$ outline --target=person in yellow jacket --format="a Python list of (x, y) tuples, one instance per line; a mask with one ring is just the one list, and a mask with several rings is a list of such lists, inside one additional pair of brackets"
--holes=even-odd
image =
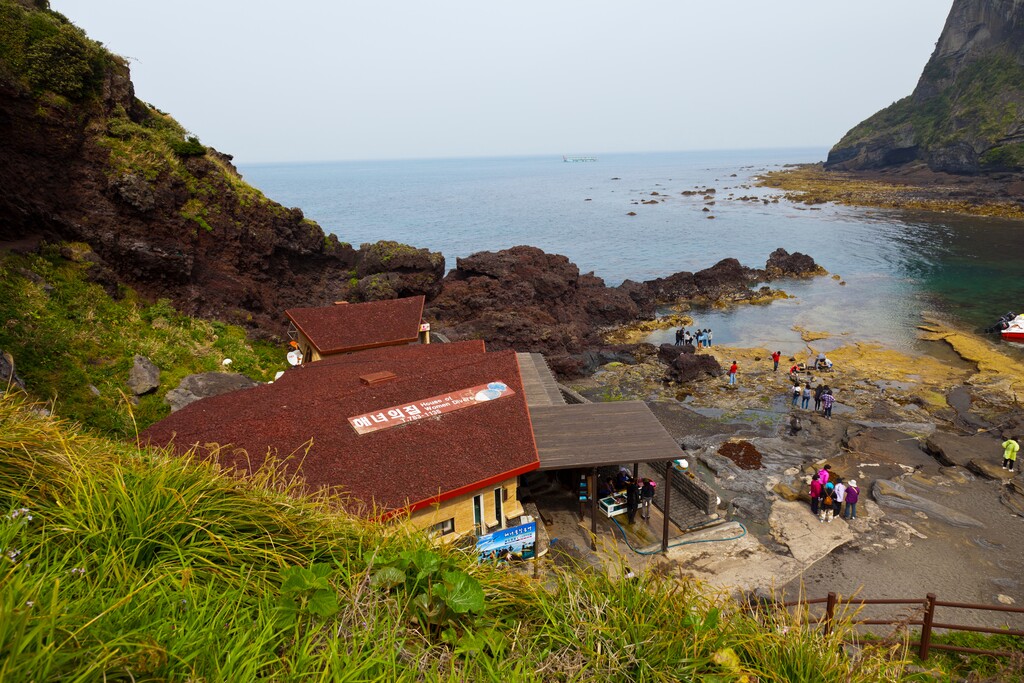
[(1004, 451), (1003, 469), (1007, 469), (1012, 472), (1020, 446), (1018, 442), (1012, 438), (1008, 438), (1002, 444)]

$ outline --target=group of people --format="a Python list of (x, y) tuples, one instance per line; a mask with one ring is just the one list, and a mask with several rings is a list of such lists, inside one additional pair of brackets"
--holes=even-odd
[(830, 464), (825, 464), (817, 473), (812, 475), (809, 492), (812, 514), (816, 515), (821, 523), (830, 522), (841, 514), (843, 518), (848, 520), (856, 518), (856, 508), (859, 497), (859, 488), (856, 480), (852, 479), (848, 482), (844, 482), (840, 476), (831, 472)]
[(692, 333), (685, 328), (681, 328), (675, 332), (675, 345), (693, 345), (699, 350), (703, 348), (711, 348), (713, 335), (711, 328), (699, 329)]
[(833, 406), (835, 401), (832, 389), (827, 385), (818, 384), (813, 390), (809, 381), (802, 388), (799, 382), (795, 382), (792, 388), (792, 405), (797, 406), (799, 402), (801, 408), (807, 410), (809, 407), (812, 396), (814, 400), (814, 411), (816, 412), (823, 409), (823, 416), (831, 420)]
[(626, 502), (626, 510), (629, 523), (633, 525), (638, 509), (643, 520), (649, 520), (651, 504), (654, 498), (657, 484), (654, 480), (646, 477), (634, 478), (625, 467), (620, 469), (615, 479), (609, 478), (602, 482), (599, 488), (599, 496), (603, 497), (624, 491)]

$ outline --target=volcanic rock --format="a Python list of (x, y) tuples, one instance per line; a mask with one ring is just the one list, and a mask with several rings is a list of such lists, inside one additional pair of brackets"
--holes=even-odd
[(171, 407), (172, 412), (176, 411), (197, 400), (238, 390), (251, 388), (259, 384), (248, 377), (237, 373), (208, 372), (186, 376), (178, 386), (167, 393), (165, 400)]
[(883, 507), (903, 509), (923, 512), (929, 517), (939, 520), (956, 527), (982, 527), (983, 523), (977, 519), (914, 493), (908, 492), (902, 483), (889, 480), (876, 480), (872, 488), (872, 495), (876, 502)]
[(924, 448), (944, 465), (953, 466), (967, 467), (971, 461), (983, 454), (989, 454), (1001, 463), (1001, 449), (998, 439), (985, 435), (962, 436), (936, 431), (924, 443)]
[(136, 396), (140, 396), (156, 390), (159, 386), (160, 382), (160, 369), (149, 359), (140, 355), (135, 355), (133, 361), (133, 366), (129, 373), (128, 386)]
[[(692, 382), (704, 377), (720, 377), (724, 372), (717, 360), (712, 355), (681, 352), (680, 348), (669, 344), (663, 344), (659, 349), (659, 358), (667, 362), (666, 380), (678, 382)], [(670, 360), (664, 360), (674, 353), (676, 357)]]
[(9, 353), (0, 349), (0, 394), (5, 393), (11, 385), (25, 391), (25, 383), (16, 373), (14, 357)]

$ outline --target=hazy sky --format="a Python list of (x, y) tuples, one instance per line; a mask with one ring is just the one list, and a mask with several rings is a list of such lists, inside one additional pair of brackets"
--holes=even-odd
[(514, 155), (772, 147), (829, 147), (863, 118), (911, 92), (941, 31), (953, 0), (701, 0), (520, 0), (500, 3), (475, 0), (276, 0), (51, 0), (51, 5), (116, 53), (129, 58), (138, 97), (170, 113), (207, 144), (234, 155), (238, 162)]

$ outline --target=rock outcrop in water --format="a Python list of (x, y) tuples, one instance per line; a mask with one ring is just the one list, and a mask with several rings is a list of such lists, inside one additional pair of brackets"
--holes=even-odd
[(609, 287), (593, 273), (582, 274), (565, 256), (550, 254), (534, 247), (520, 246), (496, 252), (482, 252), (457, 260), (456, 268), (444, 278), (442, 293), (428, 305), (426, 313), (439, 331), (454, 339), (484, 339), (491, 348), (545, 353), (554, 370), (565, 377), (590, 371), (603, 358), (621, 358), (623, 352), (655, 353), (649, 345), (607, 346), (600, 336), (606, 328), (653, 316), (657, 306), (684, 303), (706, 304), (747, 301), (765, 293), (751, 288), (755, 283), (779, 277), (809, 276), (823, 272), (811, 257), (775, 250), (763, 270), (744, 267), (735, 259), (726, 259), (698, 273), (684, 272), (645, 282), (626, 281), (618, 287)]
[(942, 33), (913, 93), (858, 124), (829, 152), (826, 168), (836, 170), (863, 170), (924, 163), (933, 171), (961, 174), (1024, 168), (1024, 4), (1016, 0), (955, 0)]

